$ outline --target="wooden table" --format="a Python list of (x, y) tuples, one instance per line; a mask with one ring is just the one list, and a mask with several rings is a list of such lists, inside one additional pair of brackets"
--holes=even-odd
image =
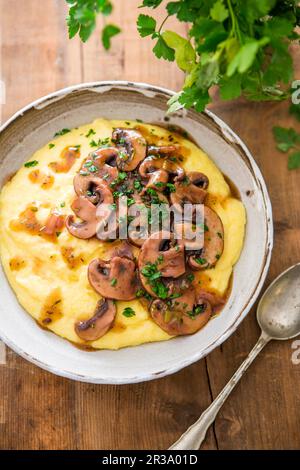
[[(165, 449), (189, 426), (212, 401), (253, 346), (258, 337), (259, 331), (253, 310), (230, 339), (206, 358), (172, 376), (147, 383), (122, 386), (101, 386), (78, 383), (52, 375), (27, 362), (6, 347), (6, 358), (2, 355), (0, 367), (0, 449)], [(135, 23), (139, 0), (117, 1), (113, 21), (122, 26), (123, 35), (114, 39), (111, 53), (103, 52), (98, 32), (83, 46), (77, 39), (68, 41), (65, 23), (66, 9), (64, 0), (25, 0), (20, 10), (20, 0), (1, 0), (0, 26), (2, 34), (0, 63), (1, 79), (5, 80), (7, 92), (6, 103), (2, 108), (2, 119), (6, 119), (18, 109), (36, 98), (68, 85), (97, 80), (114, 79), (143, 81), (173, 89), (180, 89), (183, 77), (174, 64), (159, 61), (152, 55), (150, 40), (138, 38)], [(293, 365), (291, 361), (292, 351), (291, 342), (270, 344), (256, 361), (223, 408), (205, 442), (204, 449), (300, 449), (300, 365)], [(267, 283), (291, 264), (300, 260), (300, 170), (288, 173), (286, 158), (275, 150), (271, 129), (274, 124), (291, 125), (286, 104), (259, 104), (242, 102), (218, 103), (213, 106), (214, 112), (232, 126), (250, 148), (265, 177), (273, 203), (275, 230), (275, 246)], [(185, 25), (178, 25), (177, 31), (184, 33)]]

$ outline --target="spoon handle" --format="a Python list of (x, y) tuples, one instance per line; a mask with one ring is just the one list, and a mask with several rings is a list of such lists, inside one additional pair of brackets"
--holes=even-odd
[(207, 430), (214, 421), (220, 409), (229, 395), (250, 365), (263, 348), (269, 342), (271, 338), (263, 333), (262, 334), (255, 346), (224, 388), (211, 404), (202, 414), (198, 420), (192, 425), (188, 429), (169, 449), (172, 450), (197, 450), (200, 446), (205, 438)]

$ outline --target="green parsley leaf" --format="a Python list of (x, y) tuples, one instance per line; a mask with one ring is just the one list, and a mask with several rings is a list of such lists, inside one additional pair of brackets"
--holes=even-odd
[(289, 156), (288, 161), (288, 169), (291, 170), (297, 169), (300, 168), (300, 151), (296, 151), (298, 152), (291, 153)]
[(24, 165), (24, 167), (29, 168), (37, 166), (40, 163), (36, 160), (31, 161), (27, 162)]
[(62, 136), (70, 132), (71, 132), (71, 130), (67, 128), (64, 128), (54, 134), (54, 137)]
[(123, 315), (124, 316), (128, 318), (132, 317), (136, 315), (134, 310), (130, 307), (126, 307), (123, 311), (122, 313)]
[(290, 149), (295, 147), (296, 144), (300, 142), (300, 135), (292, 128), (285, 128), (277, 126), (276, 125), (273, 129), (273, 133), (276, 141), (277, 143), (277, 147), (280, 151), (285, 152), (289, 151)]
[(90, 138), (89, 137), (96, 134), (96, 131), (95, 130), (91, 128), (90, 130), (89, 128), (89, 130), (85, 136), (86, 138)]
[(210, 15), (212, 18), (214, 20), (218, 22), (222, 22), (228, 18), (229, 14), (228, 10), (224, 5), (224, 4), (223, 0), (220, 0), (216, 1), (210, 11)]
[(111, 24), (107, 24), (102, 31), (102, 43), (103, 45), (106, 50), (109, 50), (111, 46), (111, 38), (117, 35), (121, 32), (121, 30), (118, 26)]
[(117, 284), (117, 279), (116, 278), (112, 278), (110, 283), (112, 287), (115, 287)]
[(151, 35), (155, 33), (156, 27), (156, 20), (152, 17), (148, 15), (140, 14), (138, 17), (137, 24), (137, 28), (139, 33), (141, 37), (145, 37)]
[(163, 58), (166, 60), (170, 61), (174, 61), (175, 57), (175, 53), (174, 49), (170, 48), (166, 43), (162, 36), (160, 36), (156, 44), (153, 49), (153, 51), (157, 58)]
[(55, 144), (51, 143), (50, 142), (48, 146), (49, 148), (50, 149), (51, 149), (55, 147)]

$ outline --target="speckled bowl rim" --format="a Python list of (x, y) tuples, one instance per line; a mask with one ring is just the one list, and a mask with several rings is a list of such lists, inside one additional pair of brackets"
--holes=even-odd
[[(254, 288), (252, 297), (246, 301), (244, 307), (233, 322), (212, 344), (185, 360), (183, 360), (174, 366), (155, 374), (146, 374), (124, 380), (124, 379), (119, 380), (114, 377), (102, 379), (71, 373), (62, 369), (51, 366), (30, 355), (23, 350), (15, 343), (8, 338), (0, 331), (0, 337), (3, 342), (23, 358), (43, 369), (57, 375), (78, 381), (100, 384), (115, 384), (136, 383), (160, 378), (177, 372), (203, 358), (220, 345), (231, 336), (246, 316), (255, 302), (262, 288), (267, 275), (271, 259), (273, 244), (273, 227), (272, 206), (264, 179), (254, 159), (246, 145), (232, 129), (212, 112), (206, 109), (204, 114), (217, 126), (223, 138), (232, 145), (234, 144), (239, 148), (245, 162), (248, 166), (257, 185), (261, 192), (264, 205), (264, 211), (266, 227), (266, 240), (263, 266), (261, 270), (259, 278)], [(85, 89), (90, 90), (103, 88), (103, 90), (116, 88), (127, 89), (146, 94), (151, 93), (161, 94), (171, 98), (176, 93), (165, 88), (144, 83), (124, 81), (99, 81), (97, 82), (90, 82), (69, 86), (44, 96), (30, 103), (18, 111), (7, 120), (0, 128), (0, 134), (11, 124), (33, 108), (41, 109), (71, 93)], [(189, 117), (197, 122), (199, 114), (193, 110), (188, 110)]]

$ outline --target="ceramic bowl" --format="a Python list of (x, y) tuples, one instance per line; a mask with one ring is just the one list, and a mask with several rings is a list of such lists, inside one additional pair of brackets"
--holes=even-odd
[[(238, 189), (247, 212), (247, 221), (245, 243), (239, 260), (235, 267), (231, 295), (221, 314), (213, 319), (201, 330), (194, 335), (175, 338), (169, 341), (148, 344), (111, 351), (86, 352), (75, 347), (67, 341), (39, 327), (19, 304), (2, 271), (0, 275), (0, 336), (7, 345), (24, 358), (53, 373), (76, 380), (93, 383), (118, 384), (139, 382), (158, 378), (175, 372), (202, 358), (228, 338), (246, 316), (257, 297), (265, 279), (270, 261), (273, 238), (272, 211), (268, 194), (263, 178), (252, 156), (238, 136), (225, 124), (211, 112), (200, 114), (184, 110), (170, 116), (169, 124), (179, 125), (187, 131)], [(14, 173), (31, 154), (50, 140), (58, 129), (76, 127), (100, 117), (111, 119), (141, 119), (149, 123), (164, 124), (168, 99), (174, 94), (168, 90), (144, 84), (123, 82), (99, 82), (84, 84), (64, 89), (42, 98), (21, 110), (5, 123), (0, 130), (0, 164), (1, 186)]]

